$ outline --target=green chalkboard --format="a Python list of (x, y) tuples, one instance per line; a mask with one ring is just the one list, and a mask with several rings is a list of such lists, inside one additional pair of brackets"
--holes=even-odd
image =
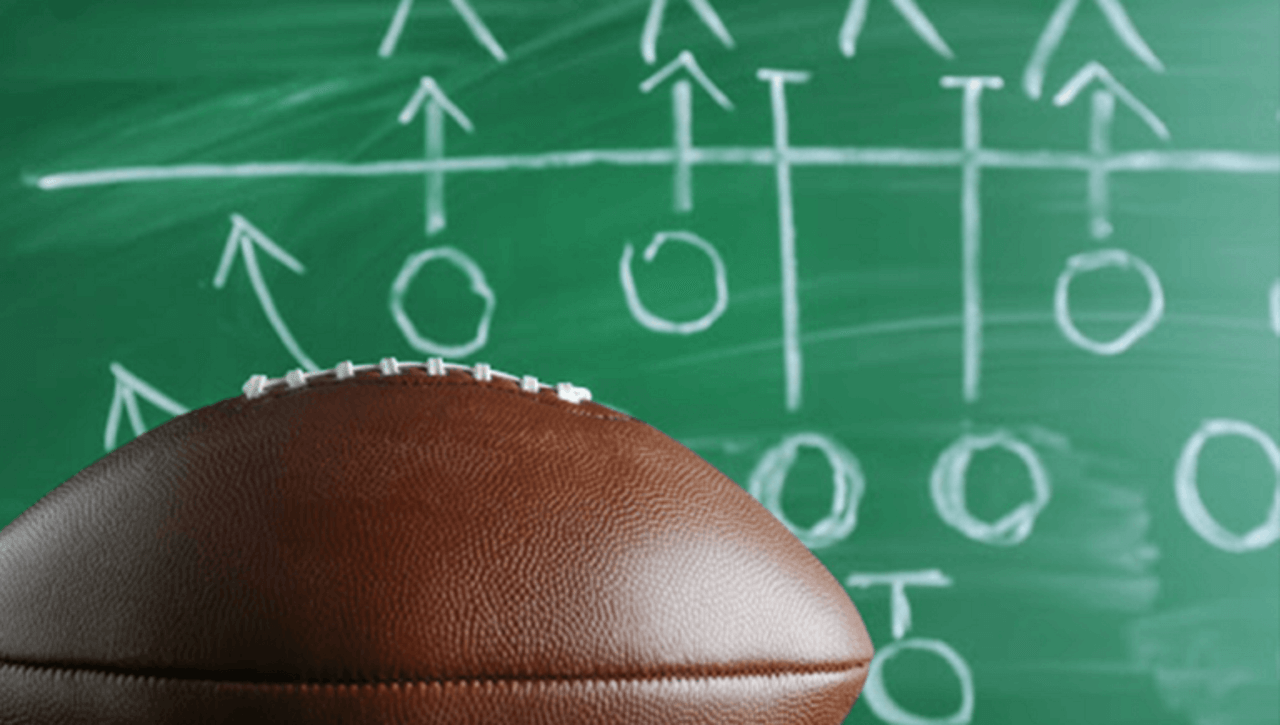
[(179, 412), (237, 395), (250, 374), (433, 357), (574, 383), (681, 440), (761, 499), (849, 586), (881, 654), (849, 722), (1011, 725), (1264, 724), (1280, 720), (1280, 7), (1274, 0), (525, 0), (46, 0), (0, 3), (0, 330), (5, 340), (0, 524), (113, 447)]

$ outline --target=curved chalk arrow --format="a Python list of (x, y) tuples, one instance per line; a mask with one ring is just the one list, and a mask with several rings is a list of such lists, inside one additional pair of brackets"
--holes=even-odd
[(288, 350), (304, 369), (313, 372), (321, 369), (302, 350), (289, 331), (274, 305), (256, 258), (255, 245), (301, 276), (305, 271), (303, 265), (276, 244), (260, 230), (239, 214), (232, 213), (231, 217), (232, 225), (213, 283), (218, 290), (224, 287), (238, 250), (244, 258), (244, 265), (256, 294), (269, 321)]

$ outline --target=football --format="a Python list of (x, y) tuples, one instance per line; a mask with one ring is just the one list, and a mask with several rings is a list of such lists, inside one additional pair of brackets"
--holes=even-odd
[(383, 723), (605, 724), (755, 723), (836, 725), (849, 713), (866, 677), (873, 646), (846, 591), (814, 556), (748, 493), (693, 452), (640, 420), (593, 401), (586, 388), (433, 359), (416, 364), (387, 358), (380, 363), (249, 379), (242, 395), (181, 415), (121, 446), (62, 484), (0, 531), (0, 723)]

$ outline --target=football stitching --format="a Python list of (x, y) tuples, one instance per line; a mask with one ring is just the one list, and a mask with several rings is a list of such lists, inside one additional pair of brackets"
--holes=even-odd
[(536, 377), (530, 375), (518, 376), (492, 369), (487, 363), (477, 363), (470, 367), (456, 363), (447, 363), (441, 358), (430, 358), (424, 362), (399, 361), (392, 356), (383, 359), (376, 365), (355, 366), (349, 360), (339, 363), (335, 368), (308, 373), (296, 367), (282, 378), (271, 379), (264, 375), (252, 375), (242, 388), (246, 398), (252, 399), (262, 396), (272, 388), (284, 385), (294, 389), (306, 386), (310, 378), (331, 375), (338, 380), (353, 379), (357, 371), (379, 370), (383, 376), (390, 377), (401, 374), (402, 369), (424, 369), (431, 377), (447, 377), (450, 370), (468, 371), (477, 382), (489, 382), (496, 376), (518, 382), (522, 391), (530, 393), (539, 393), (544, 389), (554, 389), (560, 399), (574, 404), (591, 400), (590, 390), (567, 382), (562, 382), (552, 386), (541, 383)]
[(79, 667), (60, 665), (40, 665), (0, 660), (0, 669), (9, 668), (50, 672), (57, 675), (88, 674), (113, 679), (200, 683), (205, 682), (258, 689), (341, 689), (419, 687), (486, 687), (532, 685), (555, 683), (580, 684), (679, 681), (706, 681), (769, 677), (800, 677), (852, 673), (868, 667), (870, 659), (859, 659), (846, 664), (801, 666), (793, 669), (750, 669), (717, 673), (662, 673), (650, 675), (584, 676), (526, 676), (435, 679), (362, 680), (356, 681), (324, 680), (293, 682), (281, 682), (246, 680), (226, 680), (201, 676), (181, 677), (114, 670), (106, 667)]
[[(493, 369), (483, 362), (471, 367), (432, 358), (422, 363), (399, 361), (394, 358), (384, 358), (379, 364), (354, 366), (347, 360), (334, 368), (308, 373), (296, 368), (284, 377), (272, 379), (264, 375), (253, 375), (243, 387), (244, 398), (254, 405), (310, 389), (348, 383), (371, 385), (427, 385), (474, 386), (480, 390), (504, 393), (554, 407), (570, 414), (620, 422), (639, 422), (635, 418), (618, 413), (613, 415), (601, 414), (579, 407), (582, 402), (592, 402), (590, 390), (563, 381), (553, 386), (540, 383), (534, 376), (517, 376)], [(479, 384), (493, 381), (494, 376), (520, 384), (520, 388), (493, 387)], [(557, 398), (572, 405), (555, 405), (544, 398), (542, 393), (555, 390)], [(449, 371), (460, 371), (471, 374), (470, 381), (454, 375)], [(410, 370), (418, 370), (417, 374), (405, 375)], [(594, 403), (599, 407), (609, 409), (601, 404)]]

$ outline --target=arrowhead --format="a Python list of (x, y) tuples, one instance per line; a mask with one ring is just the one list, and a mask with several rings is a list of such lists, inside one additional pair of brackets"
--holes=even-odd
[[(668, 0), (651, 0), (641, 36), (641, 53), (645, 63), (651, 65), (656, 62), (656, 44)], [(732, 49), (735, 44), (731, 35), (709, 0), (689, 0), (689, 4), (707, 27), (720, 41), (724, 47)]]
[(256, 244), (269, 254), (298, 274), (303, 274), (305, 270), (302, 264), (275, 243), (260, 230), (241, 215), (233, 213), (231, 216), (232, 228), (226, 242), (214, 281), (215, 288), (221, 289), (225, 284), (235, 257), (236, 250), (242, 250), (246, 254), (252, 254), (252, 245)]
[(401, 124), (407, 124), (413, 119), (420, 107), (431, 104), (436, 104), (447, 112), (463, 129), (469, 133), (473, 132), (473, 124), (447, 96), (431, 76), (423, 76), (417, 89), (397, 118)]
[(700, 67), (692, 53), (686, 49), (678, 54), (676, 58), (641, 83), (639, 88), (643, 93), (647, 93), (681, 69), (685, 70), (711, 97), (718, 105), (727, 110), (732, 110), (734, 107), (731, 101), (709, 78)]
[(140, 396), (171, 415), (181, 415), (188, 412), (187, 408), (162, 393), (113, 360), (109, 367), (116, 382), (104, 437), (104, 446), (107, 451), (114, 449), (122, 416), (127, 414), (135, 437), (147, 431), (136, 400)]
[(1061, 107), (1069, 104), (1087, 87), (1096, 80), (1139, 116), (1157, 136), (1166, 141), (1170, 139), (1170, 133), (1164, 123), (1147, 107), (1142, 103), (1126, 88), (1102, 65), (1096, 61), (1091, 61), (1083, 67), (1055, 94), (1053, 101), (1056, 106)]

